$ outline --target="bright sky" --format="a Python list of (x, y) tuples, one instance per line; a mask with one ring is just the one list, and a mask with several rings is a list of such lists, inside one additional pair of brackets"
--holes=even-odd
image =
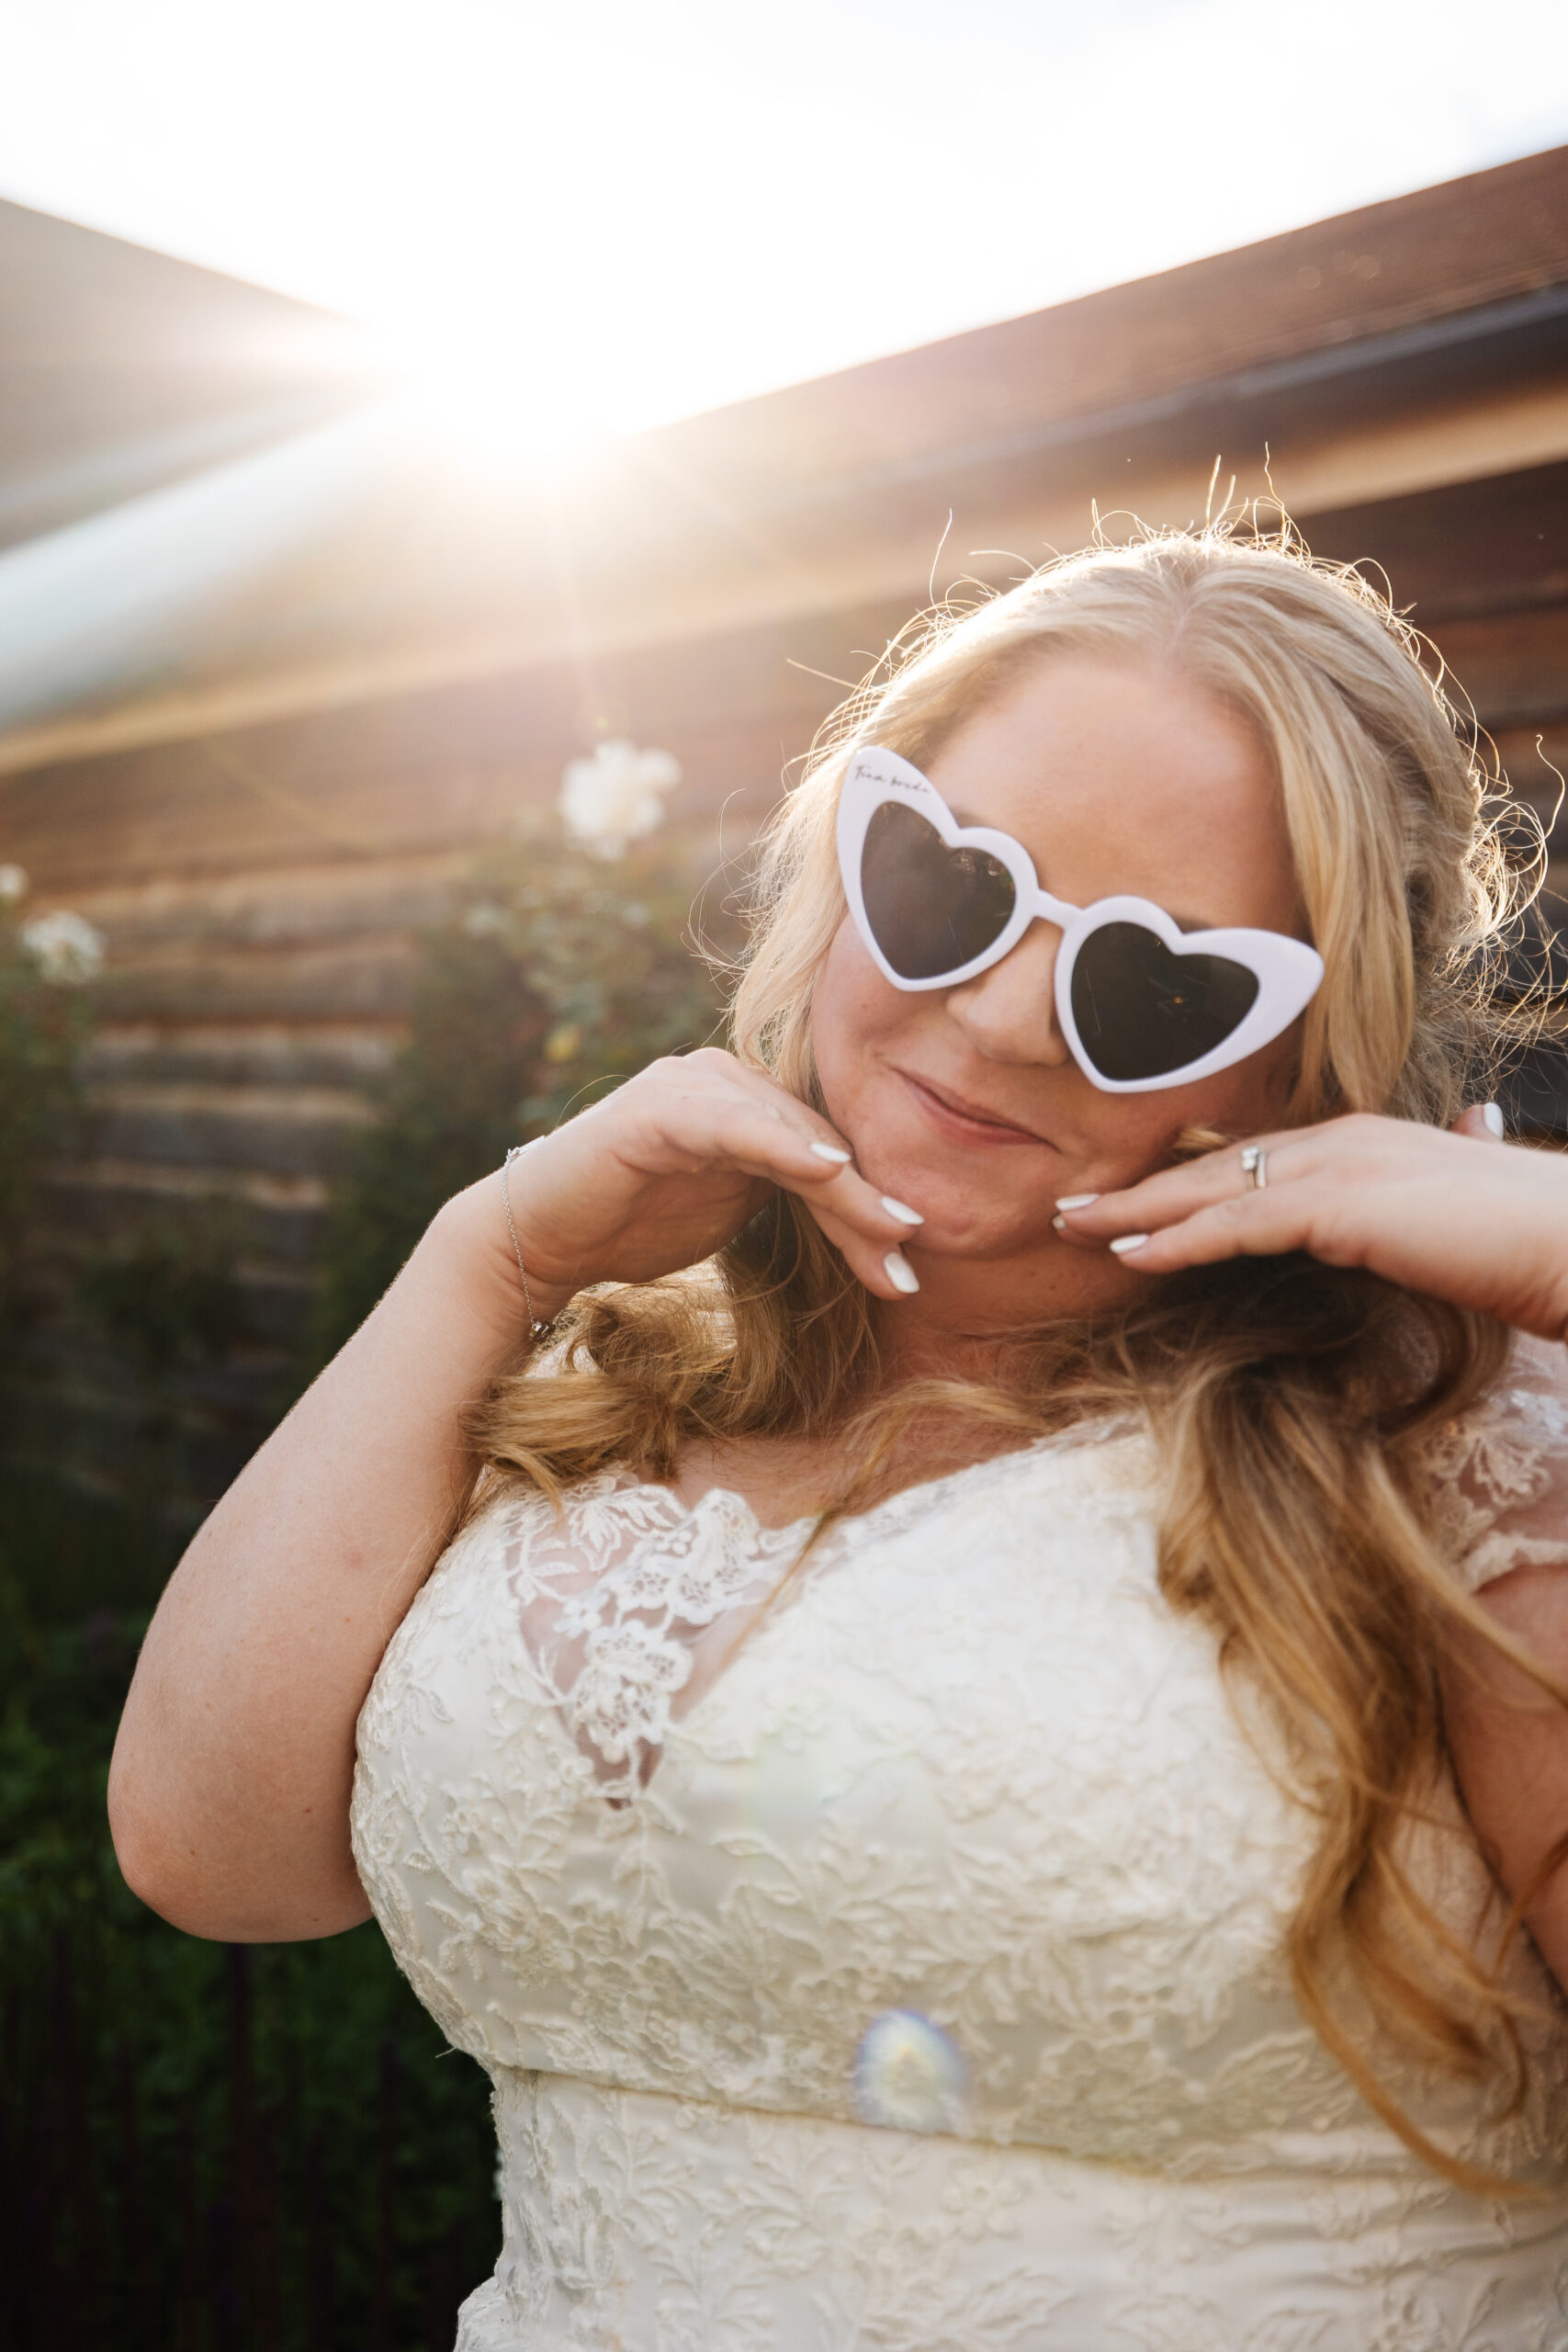
[(474, 407), (546, 439), (586, 423), (625, 429), (833, 369), (1568, 140), (1568, 20), (1562, 0), (13, 0), (0, 13), (0, 195), (312, 299), (375, 323)]

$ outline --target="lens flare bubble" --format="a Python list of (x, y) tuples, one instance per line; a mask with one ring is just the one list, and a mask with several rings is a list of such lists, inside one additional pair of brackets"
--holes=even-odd
[(891, 2009), (873, 2018), (860, 2040), (853, 2068), (854, 2105), (861, 2121), (881, 2127), (913, 2132), (954, 2132), (963, 2129), (967, 2069), (961, 2052), (946, 2033), (919, 2012)]

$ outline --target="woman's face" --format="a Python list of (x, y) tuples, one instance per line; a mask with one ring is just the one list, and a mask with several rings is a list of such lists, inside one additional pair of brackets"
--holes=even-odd
[[(1039, 920), (1005, 959), (960, 987), (912, 993), (886, 981), (846, 916), (819, 974), (813, 1009), (814, 1046), (829, 1113), (871, 1182), (923, 1214), (908, 1252), (927, 1282), (935, 1258), (1004, 1262), (1077, 1254), (1050, 1226), (1058, 1196), (1119, 1188), (1167, 1163), (1179, 1133), (1193, 1123), (1244, 1136), (1277, 1123), (1290, 1080), (1294, 1032), (1241, 1064), (1192, 1084), (1125, 1096), (1096, 1090), (1072, 1057), (1054, 1018), (1052, 979), (1061, 933)], [(961, 725), (927, 770), (960, 822), (1000, 828), (1028, 847), (1043, 888), (1077, 906), (1122, 892), (1152, 899), (1188, 929), (1239, 925), (1301, 934), (1303, 922), (1276, 786), (1249, 730), (1219, 702), (1167, 673), (1066, 656), (1046, 659)]]

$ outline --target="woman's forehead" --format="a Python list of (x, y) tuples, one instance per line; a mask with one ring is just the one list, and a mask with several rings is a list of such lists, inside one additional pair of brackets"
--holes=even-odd
[(1127, 890), (1213, 922), (1247, 922), (1285, 928), (1295, 919), (1298, 897), (1280, 797), (1268, 760), (1247, 726), (1217, 698), (1167, 673), (1063, 656), (1044, 663), (967, 716), (928, 763), (928, 774), (961, 821), (987, 824), (1012, 833), (1029, 849), (1047, 887), (1074, 900)]

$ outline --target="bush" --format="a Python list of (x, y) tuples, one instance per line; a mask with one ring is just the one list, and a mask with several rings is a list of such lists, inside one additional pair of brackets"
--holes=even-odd
[[(89, 968), (51, 958), (28, 943), (39, 926), (19, 921), (18, 905), (27, 882), (15, 866), (0, 869), (0, 1311), (8, 1320), (22, 1308), (28, 1264), (29, 1215), (38, 1176), (48, 1153), (60, 1150), (75, 1101), (75, 1067), (90, 1029), (89, 1004), (73, 982), (89, 976)], [(83, 924), (84, 935), (96, 939)]]
[(410, 1041), (379, 1094), (380, 1123), (367, 1133), (348, 1181), (338, 1193), (326, 1244), (314, 1358), (324, 1362), (373, 1307), (444, 1201), (501, 1163), (509, 1147), (547, 1132), (572, 1109), (660, 1055), (709, 1041), (723, 1024), (720, 992), (688, 942), (692, 868), (664, 847), (640, 846), (613, 865), (543, 830), (478, 865), (449, 921), (428, 935), (417, 978)]
[(449, 2352), (457, 2301), (493, 2264), (497, 2237), (485, 2078), (469, 2059), (451, 2053), (404, 1984), (374, 1926), (316, 1944), (248, 1948), (203, 1943), (166, 1927), (124, 1888), (107, 1836), (104, 1806), (108, 1753), (143, 1620), (106, 1610), (78, 1626), (39, 1631), (9, 1575), (0, 1576), (0, 2058), (6, 2082), (0, 2138), (0, 2340), (25, 2352), (112, 2345), (118, 2352), (335, 2352), (345, 2345)]

